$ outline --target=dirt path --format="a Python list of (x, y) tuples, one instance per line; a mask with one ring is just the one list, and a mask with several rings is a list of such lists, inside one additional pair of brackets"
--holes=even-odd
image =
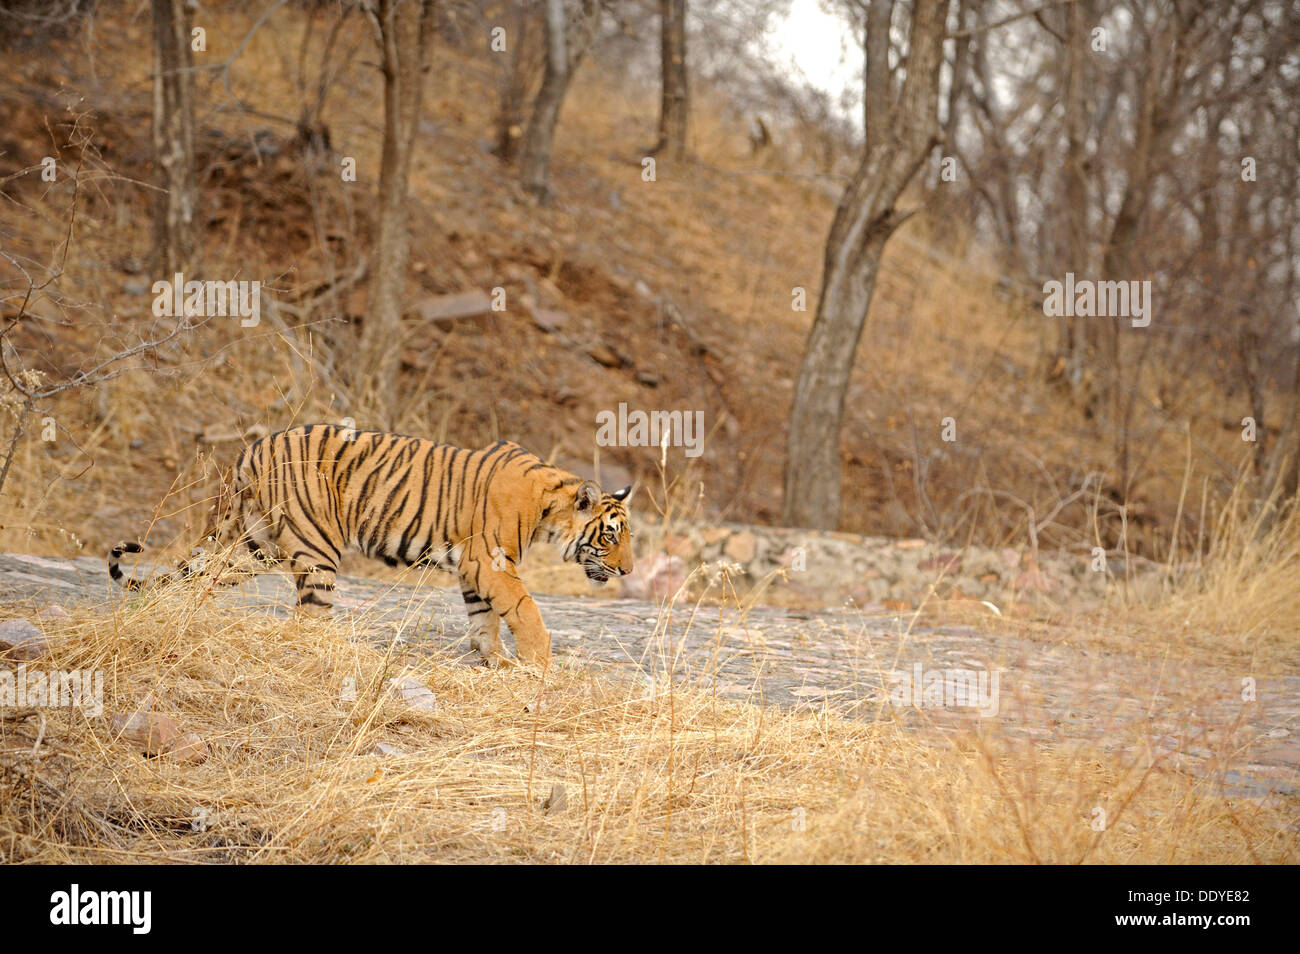
[[(561, 666), (622, 670), (654, 693), (677, 683), (710, 688), (727, 699), (765, 705), (828, 707), (862, 719), (894, 719), (936, 737), (969, 730), (1000, 731), (1027, 744), (1126, 750), (1138, 758), (1158, 757), (1182, 770), (1209, 778), (1223, 796), (1250, 798), (1300, 794), (1300, 676), (1263, 676), (1197, 664), (999, 636), (960, 626), (918, 627), (907, 633), (905, 618), (866, 617), (850, 610), (803, 612), (757, 607), (742, 619), (736, 609), (677, 607), (669, 614), (645, 602), (538, 596)], [(436, 651), (470, 663), (462, 604), (457, 590), (341, 578), (337, 603), (359, 637), (379, 643), (401, 638), (411, 651)], [(124, 595), (108, 583), (104, 561), (91, 558), (69, 560), (0, 553), (0, 600), (109, 605)], [(287, 578), (270, 573), (220, 599), (280, 614), (288, 613), (294, 592)]]

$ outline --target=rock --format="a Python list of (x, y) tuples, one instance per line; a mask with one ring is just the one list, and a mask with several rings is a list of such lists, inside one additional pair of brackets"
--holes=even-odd
[(415, 304), (415, 312), (421, 320), (431, 322), (444, 331), (449, 330), (457, 320), (479, 317), (491, 313), (492, 299), (488, 293), (476, 289), (464, 292), (425, 297)]
[(656, 601), (669, 598), (677, 592), (685, 581), (684, 561), (679, 556), (656, 552), (637, 561), (631, 574), (621, 579), (621, 593), (628, 598)]
[(754, 534), (748, 531), (740, 531), (731, 535), (724, 546), (724, 553), (732, 559), (741, 564), (747, 564), (754, 559), (757, 549), (757, 540)]
[(1025, 571), (1018, 575), (1013, 584), (1013, 588), (1018, 591), (1049, 593), (1053, 591), (1054, 583), (1036, 564), (1031, 558)]
[(663, 541), (663, 549), (669, 554), (684, 557), (694, 556), (694, 547), (688, 536), (677, 534), (667, 534)]
[(544, 801), (542, 806), (543, 810), (546, 814), (556, 814), (563, 811), (567, 808), (567, 792), (565, 787), (562, 782), (553, 784), (550, 794)]
[(385, 688), (392, 692), (407, 708), (410, 712), (421, 715), (434, 715), (437, 711), (436, 695), (418, 680), (411, 676), (391, 677), (385, 684)]
[(940, 554), (923, 560), (918, 563), (918, 570), (942, 571), (947, 574), (954, 574), (960, 572), (962, 565), (962, 558), (959, 554), (951, 553), (947, 554)]
[(634, 292), (640, 297), (646, 299), (653, 299), (653, 293), (649, 286), (641, 279), (637, 279), (633, 286)]
[(569, 321), (569, 315), (560, 311), (533, 307), (531, 312), (534, 323), (541, 330), (549, 334), (558, 333)]
[(601, 342), (588, 349), (588, 355), (598, 363), (605, 367), (614, 369), (622, 367), (625, 362), (623, 357), (609, 345)]
[(188, 738), (175, 721), (164, 715), (145, 709), (130, 715), (114, 715), (109, 726), (115, 739), (120, 739), (148, 755), (154, 756), (184, 745)]
[(382, 757), (403, 757), (408, 754), (405, 750), (385, 742), (379, 742), (371, 749), (370, 754)]
[(50, 645), (39, 628), (26, 619), (11, 619), (0, 622), (0, 656), (20, 662), (33, 661), (46, 654)]
[(37, 618), (48, 619), (57, 619), (66, 618), (70, 615), (60, 604), (49, 604), (37, 613)]
[(701, 538), (706, 546), (716, 544), (727, 538), (730, 533), (730, 529), (725, 527), (714, 526), (712, 527), (706, 527), (701, 530)]
[(206, 761), (209, 756), (208, 748), (199, 735), (191, 732), (183, 735), (165, 745), (162, 755), (192, 764), (198, 764)]

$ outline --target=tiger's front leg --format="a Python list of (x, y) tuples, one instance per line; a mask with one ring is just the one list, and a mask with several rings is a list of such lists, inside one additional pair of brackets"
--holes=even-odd
[(470, 567), (471, 574), (477, 581), (476, 586), (465, 580), (465, 588), (471, 588), (480, 595), (491, 611), (488, 615), (496, 617), (491, 624), (496, 648), (499, 653), (499, 638), (496, 634), (499, 621), (504, 620), (514, 635), (518, 657), (525, 662), (544, 667), (550, 664), (551, 652), (551, 637), (543, 622), (539, 609), (519, 578), (512, 562), (508, 562), (505, 569), (499, 570), (492, 569), (490, 564), (479, 564), (476, 572)]
[(499, 635), (500, 618), (492, 609), (487, 602), (470, 587), (463, 585), (462, 593), (470, 623), (469, 633), (471, 649), (479, 653), (489, 666), (495, 665), (504, 658)]

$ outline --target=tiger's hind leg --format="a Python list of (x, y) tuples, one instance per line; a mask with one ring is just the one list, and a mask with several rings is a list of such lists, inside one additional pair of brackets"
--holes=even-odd
[(326, 617), (332, 615), (337, 568), (319, 561), (312, 562), (299, 555), (291, 561), (294, 580), (297, 592), (297, 611), (307, 616)]
[(469, 633), (471, 649), (478, 652), (489, 666), (499, 662), (504, 658), (499, 632), (501, 619), (492, 609), (485, 600), (470, 587), (462, 585), (462, 593), (470, 623)]

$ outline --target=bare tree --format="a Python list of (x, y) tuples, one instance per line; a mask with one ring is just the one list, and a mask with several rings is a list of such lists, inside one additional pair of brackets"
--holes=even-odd
[(367, 8), (380, 50), (384, 83), (384, 133), (378, 196), (378, 237), (357, 366), (357, 395), (369, 394), (379, 416), (392, 415), (395, 403), (405, 279), (409, 256), (408, 215), (407, 211), (410, 164), (422, 104), (423, 90), (430, 65), (433, 0), (379, 0), (377, 9)]
[(653, 151), (664, 154), (671, 159), (679, 159), (685, 154), (689, 109), (685, 20), (687, 7), (686, 0), (661, 0), (661, 104), (658, 141)]
[(546, 58), (543, 78), (526, 132), (521, 161), (521, 180), (526, 190), (544, 201), (550, 196), (549, 174), (555, 129), (567, 90), (573, 75), (595, 36), (601, 13), (598, 0), (578, 0), (572, 16), (567, 15), (564, 0), (546, 0), (545, 36), (546, 40)]
[(868, 14), (868, 54), (865, 83), (867, 129), (863, 158), (839, 204), (826, 243), (821, 294), (799, 374), (790, 416), (785, 473), (783, 520), (789, 525), (834, 529), (839, 519), (841, 486), (840, 439), (846, 391), (886, 242), (906, 217), (895, 209), (899, 197), (939, 140), (938, 100), (948, 0), (916, 0), (908, 13), (906, 60), (891, 71), (877, 38), (890, 27), (893, 4), (887, 0), (874, 0)]
[(167, 274), (182, 272), (194, 264), (197, 252), (196, 221), (198, 196), (194, 149), (194, 79), (191, 48), (192, 0), (153, 0), (153, 146), (158, 175), (159, 191), (155, 200), (155, 254), (158, 266)]
[(516, 160), (523, 137), (529, 99), (543, 72), (545, 55), (544, 44), (536, 40), (544, 22), (535, 5), (527, 0), (515, 0), (509, 6), (507, 16), (509, 24), (503, 70), (498, 85), (498, 103), (494, 123), (494, 154), (508, 164)]

